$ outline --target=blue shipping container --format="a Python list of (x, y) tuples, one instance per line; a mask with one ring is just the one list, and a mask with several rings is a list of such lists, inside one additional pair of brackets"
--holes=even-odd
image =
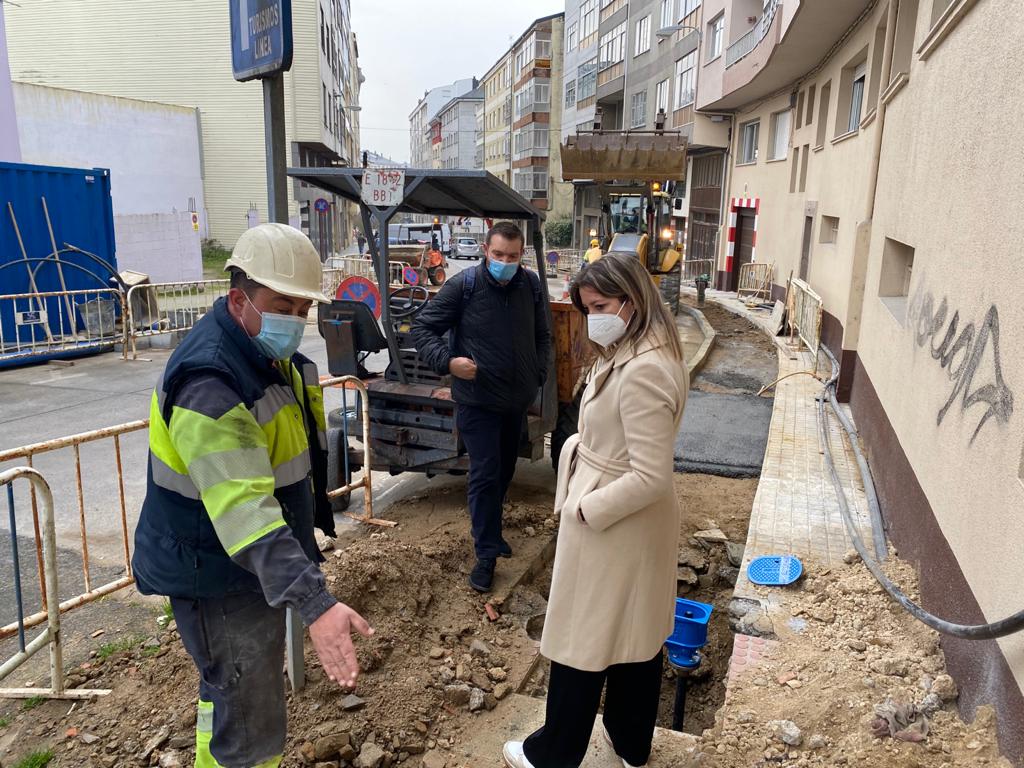
[[(117, 271), (109, 169), (78, 169), (0, 162), (0, 296), (33, 292), (29, 275), (11, 215), (13, 211), (28, 260), (27, 264), (35, 273), (35, 290), (39, 292), (62, 291), (62, 287), (42, 202), (45, 197), (67, 291), (117, 287), (111, 279)], [(0, 322), (4, 347), (44, 340), (46, 331), (41, 327), (15, 323), (14, 301), (0, 301)], [(62, 336), (81, 329), (82, 318), (69, 318), (49, 305), (56, 299), (46, 301), (48, 325), (53, 336)], [(71, 250), (68, 246), (93, 254), (96, 258)], [(69, 328), (71, 322), (78, 324), (77, 328)]]

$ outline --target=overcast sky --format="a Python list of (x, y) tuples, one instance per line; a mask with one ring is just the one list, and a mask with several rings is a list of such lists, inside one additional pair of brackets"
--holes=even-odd
[(562, 0), (487, 0), (390, 0), (351, 0), (352, 25), (358, 39), (360, 64), (366, 79), (360, 95), (361, 147), (401, 161), (409, 160), (408, 117), (425, 90), (467, 77), (480, 77), (536, 18), (564, 11)]

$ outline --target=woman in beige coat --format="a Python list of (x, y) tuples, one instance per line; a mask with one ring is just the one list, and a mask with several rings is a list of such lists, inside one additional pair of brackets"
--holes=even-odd
[(552, 662), (545, 725), (525, 741), (505, 744), (504, 757), (509, 768), (576, 768), (584, 758), (603, 690), (607, 683), (603, 721), (607, 738), (626, 766), (642, 766), (648, 761), (657, 713), (662, 675), (662, 646), (673, 630), (679, 524), (679, 511), (673, 483), (674, 445), (689, 387), (677, 327), (646, 270), (635, 256), (610, 254), (581, 271), (570, 292), (575, 306), (588, 317), (588, 332), (599, 354), (582, 399), (579, 432), (564, 445), (560, 457), (555, 509), (561, 521), (541, 651)]

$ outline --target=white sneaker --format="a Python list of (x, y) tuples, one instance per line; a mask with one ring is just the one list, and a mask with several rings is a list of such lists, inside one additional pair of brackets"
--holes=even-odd
[(503, 757), (508, 768), (535, 768), (532, 764), (526, 757), (523, 750), (523, 742), (509, 741), (504, 744), (503, 751)]
[[(602, 732), (605, 740), (608, 745), (614, 752), (614, 745), (605, 725), (602, 722)], [(620, 757), (622, 762), (623, 768), (643, 768), (643, 766), (634, 766), (626, 761), (626, 760)]]

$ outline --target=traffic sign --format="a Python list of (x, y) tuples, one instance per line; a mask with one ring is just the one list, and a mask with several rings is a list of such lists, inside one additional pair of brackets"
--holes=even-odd
[(322, 198), (318, 198), (314, 203), (315, 210), (319, 213), (325, 213), (329, 210), (330, 204), (326, 199)]
[(375, 284), (367, 278), (357, 276), (353, 276), (342, 281), (336, 292), (335, 299), (354, 301), (367, 304), (377, 319), (381, 316), (382, 305), (380, 292)]
[(293, 50), (291, 0), (229, 0), (233, 73), (236, 80), (245, 81), (287, 71), (292, 67)]
[(559, 257), (557, 251), (549, 251), (547, 254), (547, 261), (550, 266), (556, 267), (558, 263)]
[(399, 205), (404, 200), (405, 173), (404, 169), (382, 168), (369, 168), (364, 170), (362, 180), (361, 198), (364, 204), (381, 207), (391, 207)]
[(191, 215), (191, 223), (194, 231), (199, 232), (199, 218), (197, 213), (193, 212)]
[(408, 285), (414, 286), (419, 284), (419, 274), (417, 270), (410, 266), (403, 267), (403, 281)]

